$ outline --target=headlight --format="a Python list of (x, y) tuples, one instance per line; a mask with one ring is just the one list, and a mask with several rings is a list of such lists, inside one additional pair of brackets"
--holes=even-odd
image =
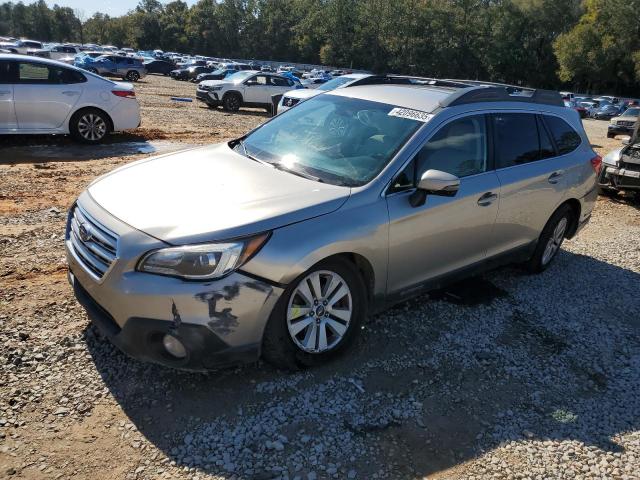
[(209, 90), (215, 91), (222, 90), (223, 87), (221, 86), (214, 86), (209, 88), (211, 89)]
[(621, 153), (621, 149), (617, 149), (610, 152), (604, 156), (602, 162), (608, 165), (617, 166), (618, 163), (620, 159)]
[(237, 269), (255, 255), (268, 239), (269, 235), (265, 233), (254, 237), (226, 243), (213, 243), (164, 248), (147, 253), (138, 264), (138, 271), (162, 275), (175, 276), (192, 280), (202, 280), (219, 278)]

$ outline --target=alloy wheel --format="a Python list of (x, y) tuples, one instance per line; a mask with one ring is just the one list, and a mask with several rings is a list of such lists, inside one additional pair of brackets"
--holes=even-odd
[(547, 265), (552, 259), (556, 254), (560, 247), (564, 239), (565, 232), (568, 224), (566, 217), (563, 217), (558, 223), (555, 228), (550, 238), (549, 238), (542, 257), (542, 264)]
[(107, 134), (107, 127), (106, 123), (102, 117), (93, 113), (87, 113), (80, 118), (78, 122), (78, 131), (83, 138), (88, 141), (97, 141), (102, 139)]
[(343, 339), (347, 331), (353, 315), (353, 303), (352, 296), (349, 286), (341, 276), (334, 272), (326, 270), (320, 270), (311, 273), (302, 279), (293, 291), (290, 297), (287, 310), (287, 325), (289, 333), (294, 343), (302, 350), (309, 353), (323, 353), (336, 347)]

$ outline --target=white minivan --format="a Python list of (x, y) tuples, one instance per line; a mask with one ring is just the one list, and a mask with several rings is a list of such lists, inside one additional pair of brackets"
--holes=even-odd
[(103, 140), (110, 132), (136, 128), (140, 125), (140, 111), (133, 87), (130, 83), (115, 82), (58, 61), (12, 54), (0, 54), (0, 134), (70, 134), (79, 141), (87, 143), (97, 143)]

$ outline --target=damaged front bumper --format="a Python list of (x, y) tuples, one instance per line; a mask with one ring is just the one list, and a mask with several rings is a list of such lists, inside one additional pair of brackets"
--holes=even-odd
[[(103, 276), (99, 277), (87, 267), (85, 259), (76, 250), (67, 230), (66, 252), (69, 269), (69, 279), (73, 286), (75, 295), (87, 312), (91, 320), (111, 342), (132, 357), (181, 369), (206, 370), (222, 366), (254, 361), (259, 358), (263, 332), (269, 317), (283, 289), (264, 280), (254, 278), (237, 271), (217, 281), (193, 282), (136, 271), (135, 266), (141, 255), (161, 242), (114, 219), (92, 201), (85, 192), (80, 199), (83, 209), (91, 218), (118, 236), (117, 258)], [(163, 339), (167, 334), (180, 340), (187, 354), (182, 358), (174, 357), (164, 346)]]
[(600, 188), (618, 190), (618, 189), (627, 190), (635, 190), (640, 189), (640, 165), (634, 164), (621, 163), (619, 166), (604, 165), (601, 173), (598, 179), (598, 185)]

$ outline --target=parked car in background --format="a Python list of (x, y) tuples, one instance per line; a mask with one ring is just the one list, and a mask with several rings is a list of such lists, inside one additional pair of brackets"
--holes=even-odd
[(170, 62), (162, 60), (152, 60), (143, 62), (143, 66), (144, 66), (148, 74), (155, 74), (168, 75), (175, 69), (175, 65)]
[(207, 80), (199, 83), (196, 93), (197, 99), (204, 102), (210, 107), (222, 106), (226, 111), (236, 111), (242, 107), (255, 107), (264, 108), (271, 113), (272, 105), (272, 96), (282, 94), (295, 86), (292, 80), (276, 74), (245, 70), (236, 73), (222, 80)]
[[(231, 142), (138, 162), (99, 178), (82, 193), (69, 212), (65, 248), (74, 295), (106, 337), (131, 356), (177, 368), (203, 370), (241, 362), (255, 362), (260, 356), (281, 367), (292, 369), (324, 364), (349, 347), (361, 330), (367, 315), (455, 280), (512, 262), (524, 262), (529, 273), (539, 273), (552, 265), (565, 238), (572, 238), (588, 221), (597, 197), (595, 183), (601, 164), (575, 114), (567, 110), (556, 92), (534, 92), (526, 98), (498, 87), (445, 88), (428, 85), (369, 85), (335, 90), (309, 100)], [(104, 258), (93, 251), (96, 245), (107, 251)], [(249, 71), (235, 76), (269, 75)]]
[(595, 99), (596, 101), (600, 101), (601, 102), (605, 101), (611, 104), (616, 104), (620, 103), (620, 99), (618, 97), (610, 96), (600, 96)]
[(277, 109), (277, 113), (281, 113), (296, 105), (300, 102), (325, 92), (352, 85), (357, 85), (358, 82), (373, 75), (367, 74), (351, 74), (338, 77), (326, 82), (314, 89), (297, 89), (285, 92), (278, 104)]
[(134, 58), (112, 55), (104, 55), (97, 58), (85, 67), (88, 71), (106, 76), (120, 77), (131, 82), (136, 82), (140, 79), (146, 77), (146, 69), (140, 60)]
[(578, 113), (581, 119), (587, 117), (588, 110), (584, 107), (571, 100), (562, 100), (564, 101), (564, 105), (568, 108), (570, 108), (578, 112)]
[(638, 133), (639, 124), (636, 123), (630, 140), (627, 144), (608, 153), (603, 159), (603, 168), (598, 178), (598, 183), (599, 193), (604, 194), (616, 193), (622, 191), (635, 191), (636, 195), (640, 195), (640, 139)]
[(221, 80), (225, 78), (238, 72), (238, 70), (232, 69), (217, 69), (213, 71), (208, 73), (204, 73), (198, 74), (195, 80), (197, 84), (206, 80)]
[(625, 111), (619, 116), (611, 118), (611, 121), (608, 127), (607, 136), (609, 138), (613, 138), (617, 135), (630, 135), (633, 133), (635, 124), (638, 120), (640, 112), (640, 107), (632, 107)]
[(172, 70), (169, 75), (175, 80), (181, 80), (185, 81), (189, 80), (194, 79), (201, 73), (208, 73), (214, 70), (216, 68), (204, 65), (193, 65), (186, 67)]
[(131, 84), (114, 82), (75, 67), (54, 60), (10, 54), (0, 54), (0, 134), (70, 134), (77, 140), (88, 143), (101, 142), (109, 132), (137, 128), (140, 124), (139, 106)]
[(591, 118), (597, 119), (608, 120), (616, 116), (620, 115), (625, 108), (620, 104), (608, 104), (593, 110), (591, 114)]
[(21, 39), (11, 43), (2, 48), (9, 49), (12, 53), (25, 54), (25, 56), (30, 49), (42, 49), (43, 45), (41, 42), (32, 40)]
[(309, 89), (315, 89), (317, 88), (328, 81), (326, 78), (316, 77), (314, 78), (309, 78), (303, 79), (301, 80), (301, 84), (304, 88)]
[(65, 63), (74, 64), (75, 56), (80, 52), (79, 48), (73, 46), (55, 45), (49, 48), (28, 50), (26, 54), (44, 58), (48, 58), (54, 60), (62, 61)]

